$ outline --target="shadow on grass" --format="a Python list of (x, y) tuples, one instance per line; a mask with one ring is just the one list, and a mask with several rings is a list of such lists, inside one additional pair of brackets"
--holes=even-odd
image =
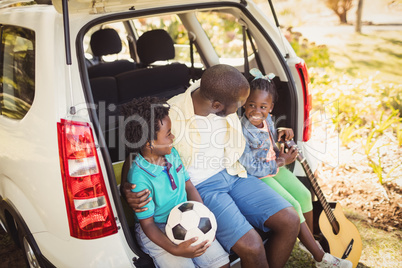
[[(397, 53), (393, 50), (389, 49), (379, 48), (376, 50), (379, 51), (379, 52), (388, 54), (388, 55), (393, 57), (402, 58), (402, 53)], [(401, 44), (402, 46), (402, 41)]]
[(395, 45), (402, 46), (402, 42), (401, 40), (386, 38), (382, 39), (384, 40)]

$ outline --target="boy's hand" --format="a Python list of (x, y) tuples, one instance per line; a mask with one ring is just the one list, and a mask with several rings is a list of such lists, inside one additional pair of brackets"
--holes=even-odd
[(131, 184), (127, 182), (126, 181), (123, 185), (123, 190), (122, 192), (125, 197), (128, 204), (134, 211), (138, 213), (141, 212), (145, 211), (149, 208), (144, 208), (144, 206), (150, 202), (152, 198), (148, 196), (150, 193), (148, 189), (146, 189), (137, 193), (130, 191), (136, 187), (136, 185), (135, 184)]
[(205, 252), (209, 246), (208, 244), (207, 246), (208, 240), (204, 241), (201, 243), (197, 245), (193, 246), (190, 245), (195, 242), (199, 238), (193, 238), (183, 242), (178, 245), (177, 246), (177, 252), (175, 255), (184, 257), (189, 258), (193, 258), (198, 257), (205, 253)]
[(283, 137), (285, 141), (289, 141), (289, 140), (293, 139), (294, 135), (294, 133), (292, 129), (290, 128), (281, 128), (279, 129), (278, 130), (278, 142), (280, 142), (282, 140), (282, 136)]
[(297, 149), (293, 147), (289, 149), (285, 154), (284, 150), (285, 148), (284, 144), (281, 144), (281, 150), (277, 159), (277, 162), (279, 167), (285, 165), (287, 165), (294, 162), (296, 160), (298, 153)]

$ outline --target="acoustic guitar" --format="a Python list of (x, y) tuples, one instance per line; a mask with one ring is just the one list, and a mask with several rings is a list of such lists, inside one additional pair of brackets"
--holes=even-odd
[[(286, 148), (294, 148), (298, 151), (297, 159), (302, 166), (317, 198), (322, 207), (323, 211), (319, 216), (318, 226), (328, 245), (329, 253), (337, 257), (351, 261), (353, 263), (353, 267), (356, 267), (360, 258), (362, 250), (362, 243), (360, 235), (354, 224), (347, 219), (343, 213), (341, 205), (339, 203), (335, 203), (334, 209), (331, 208), (318, 184), (317, 180), (310, 168), (305, 158), (293, 140), (284, 142)], [(324, 250), (327, 246), (323, 246)]]

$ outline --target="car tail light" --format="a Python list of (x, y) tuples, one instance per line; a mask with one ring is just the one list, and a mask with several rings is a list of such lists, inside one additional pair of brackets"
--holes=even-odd
[(57, 124), (60, 161), (64, 192), (68, 216), (71, 236), (82, 239), (91, 239), (103, 237), (117, 233), (117, 228), (107, 193), (103, 176), (101, 171), (91, 128), (88, 123), (71, 121), (62, 119), (60, 123)]
[(306, 142), (311, 138), (312, 130), (312, 125), (310, 121), (310, 112), (312, 108), (312, 98), (309, 90), (309, 86), (310, 82), (308, 74), (307, 67), (304, 61), (299, 62), (301, 63), (296, 64), (296, 68), (298, 72), (302, 86), (304, 103), (304, 108), (303, 106), (304, 114), (303, 136), (303, 141)]

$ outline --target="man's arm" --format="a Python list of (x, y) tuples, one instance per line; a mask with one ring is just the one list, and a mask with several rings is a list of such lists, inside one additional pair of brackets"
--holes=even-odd
[(190, 201), (197, 201), (201, 203), (203, 203), (202, 199), (194, 185), (192, 183), (190, 179), (186, 181), (185, 186), (186, 191), (187, 195), (187, 199)]
[(144, 190), (136, 193), (131, 191), (137, 186), (134, 184), (132, 184), (127, 181), (127, 176), (131, 165), (130, 156), (128, 156), (125, 160), (124, 164), (123, 165), (121, 177), (121, 183), (120, 190), (121, 194), (126, 200), (129, 206), (136, 212), (142, 212), (148, 209), (143, 207), (150, 202), (152, 198), (150, 196), (149, 198), (150, 191), (147, 189)]

